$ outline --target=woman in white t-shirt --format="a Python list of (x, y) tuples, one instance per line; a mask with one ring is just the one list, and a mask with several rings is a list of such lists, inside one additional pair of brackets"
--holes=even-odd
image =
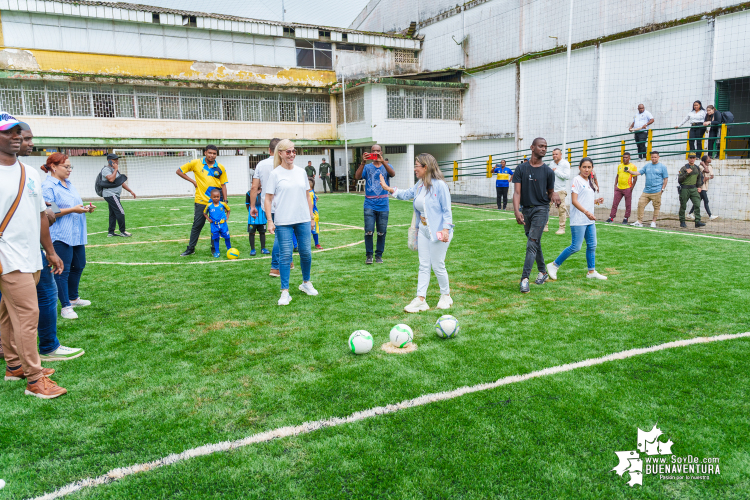
[(547, 266), (550, 279), (557, 280), (557, 271), (566, 259), (580, 250), (585, 239), (587, 248), (586, 257), (588, 268), (587, 278), (606, 280), (606, 276), (599, 274), (595, 269), (595, 250), (597, 245), (594, 206), (603, 203), (603, 198), (596, 198), (596, 187), (593, 181), (593, 161), (586, 156), (579, 164), (579, 175), (574, 178), (572, 185), (572, 205), (570, 213), (570, 220), (572, 239), (571, 245), (562, 251), (555, 261)]
[[(288, 292), (293, 250), (293, 234), (297, 237), (303, 281), (298, 289), (310, 296), (319, 294), (310, 281), (311, 263), (312, 259), (310, 240), (313, 223), (313, 210), (308, 192), (310, 188), (305, 170), (294, 164), (297, 152), (292, 141), (285, 139), (278, 143), (274, 152), (274, 169), (268, 177), (264, 207), (268, 223), (268, 232), (275, 234), (279, 244), (279, 265), (281, 284), (281, 296), (277, 305), (288, 305), (292, 298)], [(272, 218), (272, 206), (276, 207)]]

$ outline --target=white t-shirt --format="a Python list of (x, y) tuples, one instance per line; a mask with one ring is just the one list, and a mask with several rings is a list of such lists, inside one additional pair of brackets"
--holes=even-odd
[(554, 189), (556, 192), (563, 191), (567, 191), (571, 168), (569, 162), (562, 158), (559, 163), (555, 163), (554, 161), (550, 162), (549, 167), (554, 169), (555, 179)]
[[(645, 110), (643, 111), (645, 112), (636, 114), (634, 118), (633, 123), (634, 131), (640, 131), (642, 130), (636, 130), (639, 129), (648, 123), (653, 117), (649, 111)], [(642, 131), (643, 131), (648, 130), (649, 126), (646, 126)]]
[[(40, 249), (40, 213), (47, 209), (42, 194), (42, 185), (39, 174), (36, 169), (26, 166), (26, 184), (17, 209), (0, 240), (0, 260), (3, 270), (3, 275), (17, 270), (26, 273), (33, 273), (42, 269), (42, 261)], [(20, 165), (17, 161), (13, 166), (6, 166), (0, 165), (0, 179), (4, 179), (0, 184), (0, 222), (2, 221), (15, 200), (20, 180)]]
[(274, 169), (268, 177), (268, 181), (266, 187), (269, 193), (274, 195), (275, 214), (275, 225), (290, 225), (311, 221), (307, 192), (310, 188), (307, 175), (304, 169), (296, 165), (290, 170), (280, 166)]
[[(264, 205), (260, 207), (255, 207), (263, 211), (265, 203), (265, 196), (267, 193), (266, 186), (267, 188), (268, 178), (274, 169), (273, 156), (272, 156), (261, 161), (257, 164), (253, 175), (253, 179), (259, 179), (261, 187), (261, 203)], [(276, 200), (272, 205), (272, 213), (275, 213), (277, 205)]]
[[(588, 180), (584, 179), (578, 174), (573, 181), (572, 186), (572, 193), (578, 194), (578, 203), (587, 211), (593, 213), (595, 204), (595, 191), (591, 188)], [(575, 205), (571, 204), (570, 217), (570, 226), (580, 226), (594, 224), (594, 221), (590, 220), (586, 215), (575, 207)]]

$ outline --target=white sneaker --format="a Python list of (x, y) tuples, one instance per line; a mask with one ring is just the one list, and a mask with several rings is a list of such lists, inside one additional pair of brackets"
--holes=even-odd
[(554, 264), (554, 262), (547, 265), (547, 273), (550, 279), (554, 281), (557, 280), (557, 272), (559, 268), (558, 266)]
[(453, 301), (450, 295), (441, 295), (441, 297), (436, 307), (438, 309), (448, 309), (453, 303)]
[(633, 223), (631, 223), (631, 226), (638, 227), (643, 227), (643, 224), (641, 222), (637, 221)]
[(71, 307), (83, 307), (91, 305), (91, 301), (83, 299), (79, 298), (70, 301), (71, 305)]
[(688, 218), (692, 219), (696, 219), (695, 218), (694, 214), (690, 213), (692, 214), (688, 214)]
[(278, 305), (282, 306), (287, 305), (291, 302), (292, 298), (288, 291), (284, 290), (286, 291), (282, 291), (280, 298), (278, 301)]
[(79, 348), (72, 348), (60, 345), (56, 350), (46, 355), (40, 354), (41, 362), (52, 361), (64, 361), (76, 358), (86, 353), (83, 349)]
[(426, 300), (420, 299), (417, 296), (411, 303), (404, 308), (405, 312), (414, 313), (422, 311), (429, 310), (429, 306)]
[(609, 279), (607, 277), (607, 276), (602, 275), (597, 272), (595, 270), (592, 272), (587, 273), (587, 278), (605, 280)]
[(61, 309), (61, 317), (67, 319), (78, 319), (78, 314), (74, 311), (72, 306), (68, 307), (65, 307)]
[(716, 215), (713, 215), (709, 217), (709, 220), (714, 220), (718, 218), (720, 216)]
[(316, 296), (318, 295), (318, 291), (313, 287), (312, 283), (308, 281), (309, 282), (304, 282), (300, 285), (299, 286), (299, 290), (302, 291), (308, 295), (312, 296)]
[(657, 227), (656, 222), (651, 222), (650, 226), (651, 228), (655, 228)]

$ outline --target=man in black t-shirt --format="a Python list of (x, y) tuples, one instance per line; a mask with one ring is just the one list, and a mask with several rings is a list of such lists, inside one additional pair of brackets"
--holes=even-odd
[(542, 286), (548, 277), (541, 247), (541, 239), (544, 227), (548, 220), (550, 200), (558, 207), (561, 203), (560, 196), (554, 191), (555, 175), (553, 171), (543, 160), (547, 150), (546, 140), (542, 138), (535, 138), (531, 146), (531, 158), (517, 167), (512, 178), (514, 184), (513, 205), (516, 218), (518, 224), (524, 225), (527, 238), (526, 254), (520, 286), (520, 291), (527, 294), (530, 290), (529, 285), (529, 278), (533, 264), (535, 260), (539, 272), (535, 283)]

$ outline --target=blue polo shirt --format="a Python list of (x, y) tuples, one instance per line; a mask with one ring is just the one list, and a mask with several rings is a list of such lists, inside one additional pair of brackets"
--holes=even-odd
[[(87, 245), (87, 223), (85, 214), (70, 213), (63, 216), (57, 216), (56, 223), (49, 229), (52, 241), (60, 241), (70, 246)], [(70, 179), (65, 181), (68, 186), (64, 186), (60, 180), (48, 175), (42, 183), (42, 195), (46, 202), (55, 202), (60, 209), (71, 208), (84, 203)]]
[(389, 174), (384, 166), (376, 167), (374, 164), (370, 163), (363, 168), (362, 177), (366, 181), (365, 186), (365, 195), (364, 208), (382, 212), (389, 211), (389, 193), (382, 188), (380, 184), (380, 174), (384, 177), (386, 184), (390, 186)]
[(656, 163), (658, 164), (648, 163), (641, 168), (641, 174), (646, 176), (645, 186), (643, 192), (647, 194), (654, 194), (662, 191), (663, 181), (669, 177), (666, 166), (660, 162)]

